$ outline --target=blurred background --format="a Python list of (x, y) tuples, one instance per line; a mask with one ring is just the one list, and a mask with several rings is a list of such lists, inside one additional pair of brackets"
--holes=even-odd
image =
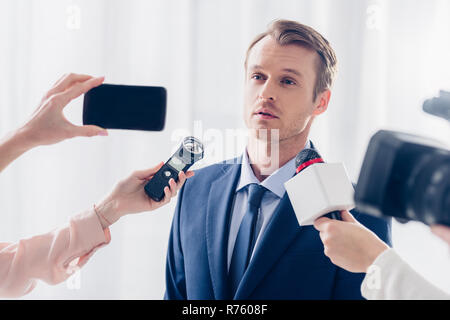
[[(180, 130), (193, 131), (197, 125), (204, 131), (224, 133), (228, 129), (245, 128), (242, 116), (244, 58), (249, 42), (275, 18), (292, 19), (311, 26), (323, 34), (333, 46), (339, 59), (339, 70), (328, 111), (317, 119), (312, 130), (311, 139), (329, 162), (344, 162), (352, 179), (356, 182), (369, 139), (380, 128), (420, 134), (450, 144), (450, 126), (443, 120), (424, 114), (421, 107), (424, 100), (438, 94), (439, 89), (450, 89), (450, 0), (144, 0), (0, 0), (0, 136), (4, 135), (27, 120), (46, 91), (65, 73), (74, 72), (106, 77), (105, 83), (165, 86), (168, 92), (168, 111), (165, 130), (157, 133), (110, 130), (109, 137), (78, 138), (51, 146), (33, 149), (0, 174), (0, 241), (14, 241), (50, 230), (67, 222), (71, 215), (89, 209), (109, 192), (117, 182), (135, 170), (147, 168), (167, 159), (177, 144)], [(34, 291), (22, 299), (162, 299), (165, 288), (165, 257), (171, 221), (176, 200), (154, 212), (125, 217), (111, 228), (112, 240), (108, 246), (98, 251), (74, 279), (56, 286), (40, 283)], [(450, 293), (450, 251), (442, 241), (434, 237), (425, 225), (413, 222), (403, 225), (393, 222), (393, 245), (405, 260), (435, 285)], [(66, 117), (81, 125), (82, 97), (66, 107)], [(242, 148), (236, 147), (219, 153), (225, 158), (242, 153)], [(199, 166), (210, 164), (218, 155), (205, 158)]]

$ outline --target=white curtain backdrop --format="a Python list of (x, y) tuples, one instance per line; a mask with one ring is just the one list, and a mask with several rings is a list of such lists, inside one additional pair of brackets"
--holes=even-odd
[[(310, 136), (327, 160), (344, 162), (352, 179), (356, 182), (368, 142), (373, 133), (382, 128), (415, 133), (450, 143), (450, 127), (446, 122), (422, 113), (421, 107), (424, 100), (438, 94), (439, 89), (450, 89), (450, 1), (445, 0), (123, 0), (0, 0), (0, 135), (4, 135), (24, 122), (36, 107), (41, 97), (62, 74), (69, 72), (105, 75), (105, 83), (166, 86), (168, 93), (168, 112), (164, 132), (131, 132), (110, 130), (110, 137), (78, 138), (48, 147), (40, 147), (24, 155), (0, 174), (0, 241), (14, 241), (50, 230), (66, 222), (71, 215), (90, 208), (112, 189), (115, 183), (137, 169), (147, 168), (169, 157), (177, 144), (181, 129), (209, 133), (216, 154), (209, 154), (200, 166), (240, 153), (241, 147), (225, 149), (212, 137), (229, 129), (242, 128), (243, 60), (249, 42), (273, 20), (278, 18), (293, 19), (314, 27), (330, 41), (338, 56), (339, 70), (328, 111), (316, 120)], [(154, 212), (125, 217), (111, 228), (112, 242), (97, 252), (76, 278), (54, 287), (42, 283), (24, 299), (161, 299), (164, 293), (165, 257), (171, 221), (176, 200)], [(447, 246), (432, 235), (425, 225), (412, 222), (405, 225), (393, 224), (394, 246), (406, 261), (437, 286), (450, 293), (450, 254)], [(66, 116), (74, 123), (81, 123), (82, 98), (67, 106)]]

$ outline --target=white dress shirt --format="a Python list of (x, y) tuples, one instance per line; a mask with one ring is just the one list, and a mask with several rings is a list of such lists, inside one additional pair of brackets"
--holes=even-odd
[[(269, 190), (264, 193), (262, 198), (255, 230), (260, 230), (254, 246), (253, 253), (256, 249), (260, 239), (272, 217), (275, 210), (280, 202), (286, 191), (284, 185), (285, 182), (294, 176), (296, 170), (295, 163), (295, 156), (283, 166), (275, 171), (271, 175), (261, 182), (256, 177), (250, 165), (246, 149), (242, 156), (242, 161), (239, 182), (236, 188), (231, 220), (228, 242), (228, 270), (230, 265), (235, 243), (241, 222), (247, 210), (248, 198), (248, 190), (247, 186), (252, 183), (259, 184)], [(310, 147), (309, 140), (305, 147)]]

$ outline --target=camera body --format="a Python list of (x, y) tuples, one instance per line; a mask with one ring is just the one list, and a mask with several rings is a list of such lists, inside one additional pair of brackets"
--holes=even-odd
[(413, 220), (420, 221), (426, 224), (444, 224), (450, 226), (450, 150), (436, 141), (422, 137), (405, 133), (381, 130), (371, 138), (363, 163), (355, 192), (355, 199), (356, 207), (362, 211), (377, 216), (391, 216), (402, 222)]

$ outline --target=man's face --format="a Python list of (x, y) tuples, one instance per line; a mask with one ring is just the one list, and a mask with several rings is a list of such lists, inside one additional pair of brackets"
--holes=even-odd
[(244, 119), (248, 129), (279, 129), (279, 136), (281, 141), (298, 136), (307, 128), (314, 116), (326, 110), (329, 97), (329, 90), (319, 95), (313, 102), (313, 93), (316, 80), (316, 70), (318, 55), (314, 50), (298, 45), (292, 45), (280, 46), (271, 36), (266, 36), (254, 45), (248, 54), (247, 63), (244, 96)]

